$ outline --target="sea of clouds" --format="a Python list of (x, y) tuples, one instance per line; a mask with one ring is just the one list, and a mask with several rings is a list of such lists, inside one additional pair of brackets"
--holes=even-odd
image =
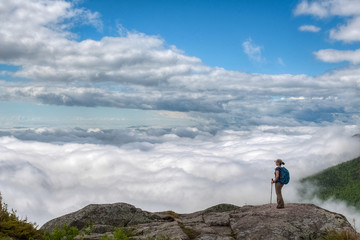
[[(247, 204), (265, 204), (270, 202), (270, 181), (274, 173), (274, 160), (281, 157), (291, 173), (291, 183), (284, 188), (284, 197), (286, 202), (303, 202), (297, 192), (300, 179), (332, 166), (360, 155), (359, 139), (351, 136), (360, 130), (357, 126), (337, 127), (281, 127), (260, 126), (249, 129), (213, 129), (209, 131), (193, 127), (172, 128), (107, 130), (89, 129), (37, 129), (2, 131), (0, 139), (0, 184), (4, 200), (22, 216), (28, 216), (30, 220), (42, 224), (53, 218), (79, 209), (91, 203), (126, 202), (146, 210), (153, 211), (173, 210), (182, 213), (200, 210), (219, 203), (231, 203), (241, 206)], [(342, 204), (328, 205), (329, 210), (346, 212)]]

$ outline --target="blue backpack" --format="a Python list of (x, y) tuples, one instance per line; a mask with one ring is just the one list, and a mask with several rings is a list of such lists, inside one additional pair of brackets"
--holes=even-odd
[(282, 167), (280, 173), (280, 183), (283, 184), (288, 184), (290, 179), (290, 175), (288, 170), (284, 167)]

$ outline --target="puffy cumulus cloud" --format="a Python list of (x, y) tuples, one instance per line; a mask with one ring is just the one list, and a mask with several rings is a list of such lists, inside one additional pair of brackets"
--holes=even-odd
[(14, 75), (38, 80), (46, 81), (50, 78), (52, 81), (85, 82), (113, 82), (144, 85), (159, 85), (164, 82), (166, 83), (172, 76), (185, 75), (206, 69), (198, 58), (185, 56), (180, 51), (173, 47), (169, 49), (165, 48), (163, 40), (158, 38), (138, 33), (130, 33), (125, 37), (105, 37), (99, 41), (90, 40), (86, 40), (79, 42), (72, 41), (63, 46), (54, 46), (60, 51), (56, 54), (56, 58), (52, 57), (54, 53), (48, 55), (48, 57), (40, 56), (38, 64), (34, 64), (34, 60), (28, 63), (23, 64), (22, 70), (15, 73)]
[(299, 27), (300, 32), (301, 31), (308, 32), (318, 32), (322, 29), (321, 28), (313, 25), (303, 25)]
[(294, 11), (294, 15), (302, 15), (304, 14), (313, 15), (321, 18), (333, 16), (346, 16), (344, 17), (350, 16), (359, 15), (360, 11), (360, 5), (359, 1), (355, 0), (314, 0), (310, 1), (306, 0), (302, 0), (297, 6)]
[(333, 39), (348, 42), (360, 41), (360, 33), (359, 29), (360, 25), (360, 2), (356, 0), (317, 0), (309, 2), (306, 0), (304, 0), (298, 4), (294, 11), (294, 15), (301, 15), (306, 14), (316, 16), (321, 18), (337, 16), (342, 17), (347, 19), (346, 25), (340, 25), (335, 28), (330, 30), (330, 38)]
[(60, 49), (68, 42), (67, 37), (74, 37), (70, 32), (66, 31), (73, 23), (90, 24), (101, 27), (101, 22), (98, 17), (98, 14), (87, 11), (89, 10), (75, 8), (72, 3), (65, 1), (48, 1), (44, 0), (34, 1), (25, 1), (17, 0), (13, 1), (5, 0), (0, 3), (0, 19), (3, 24), (0, 26), (1, 46), (1, 53), (0, 61), (17, 65), (30, 64), (29, 59), (40, 62), (42, 58), (45, 62), (50, 59), (49, 55), (58, 53), (66, 49)]
[(68, 131), (68, 138), (39, 129), (26, 133), (12, 133), (15, 137), (3, 135), (0, 139), (0, 182), (4, 199), (10, 207), (18, 210), (19, 214), (41, 224), (52, 218), (78, 209), (90, 203), (128, 202), (149, 211), (159, 211), (171, 209), (178, 212), (189, 212), (205, 208), (218, 203), (225, 202), (239, 205), (248, 204), (268, 204), (270, 193), (270, 180), (273, 176), (274, 159), (282, 158), (291, 172), (292, 183), (284, 188), (285, 201), (290, 202), (299, 201), (296, 191), (296, 186), (299, 179), (346, 160), (352, 159), (360, 154), (358, 139), (350, 136), (360, 131), (358, 127), (276, 127), (262, 126), (246, 130), (219, 130), (215, 133), (210, 130), (191, 128), (163, 129), (149, 129), (145, 131), (135, 132), (131, 130), (102, 132), (90, 130), (82, 132), (82, 137), (77, 129)]
[(186, 56), (173, 46), (165, 47), (164, 41), (158, 37), (137, 33), (128, 33), (122, 37), (105, 37), (98, 41), (90, 40), (76, 41), (70, 30), (70, 22), (89, 23), (98, 26), (97, 21), (98, 14), (79, 8), (69, 2), (63, 1), (41, 1), (27, 1), (25, 5), (22, 1), (4, 1), (0, 6), (0, 19), (3, 23), (0, 28), (0, 42), (1, 50), (0, 62), (21, 66), (20, 70), (16, 71), (13, 75), (17, 77), (24, 77), (35, 81), (68, 82), (101, 82), (106, 81), (145, 85), (157, 85), (168, 80), (172, 75), (185, 75), (206, 69), (198, 58)]
[(294, 14), (297, 15), (307, 14), (314, 15), (320, 17), (324, 17), (328, 15), (329, 1), (322, 1), (310, 2), (310, 4), (307, 0), (303, 0), (302, 2), (298, 4), (294, 11)]
[[(294, 11), (295, 16), (305, 14), (316, 16), (321, 18), (338, 16), (336, 17), (346, 18), (346, 24), (338, 24), (336, 28), (331, 29), (329, 35), (330, 39), (341, 41), (348, 43), (360, 41), (360, 2), (356, 0), (320, 0), (310, 1), (304, 0), (298, 4)], [(348, 61), (353, 64), (359, 64), (359, 50), (345, 50), (325, 49), (314, 52), (317, 58), (325, 62), (335, 62)], [(310, 28), (306, 27), (309, 31)]]
[(330, 32), (330, 38), (333, 39), (342, 41), (347, 42), (351, 42), (360, 41), (360, 29), (359, 31), (360, 25), (360, 9), (358, 13), (357, 11), (357, 16), (350, 20), (346, 25), (342, 25), (340, 26), (336, 29), (332, 29)]
[(315, 56), (319, 59), (325, 62), (338, 62), (347, 61), (353, 64), (357, 64), (360, 63), (360, 49), (354, 51), (350, 50), (342, 50), (328, 49), (324, 49), (316, 52), (314, 52)]

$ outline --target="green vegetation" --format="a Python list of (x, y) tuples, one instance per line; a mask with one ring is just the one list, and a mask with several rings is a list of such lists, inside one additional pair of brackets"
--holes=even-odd
[(100, 239), (102, 240), (129, 240), (129, 236), (122, 231), (121, 229), (117, 228), (116, 228), (114, 232), (112, 237), (108, 237), (108, 235), (106, 234)]
[(79, 234), (79, 230), (75, 227), (70, 227), (69, 225), (65, 225), (61, 228), (55, 228), (51, 233), (47, 232), (44, 235), (44, 240), (74, 240), (77, 235)]
[(326, 200), (332, 198), (345, 201), (349, 204), (354, 206), (360, 210), (360, 157), (352, 160), (327, 169), (319, 173), (309, 177), (302, 179), (303, 187), (300, 191), (304, 196), (309, 193), (305, 183), (310, 183), (316, 186), (316, 192), (311, 193), (311, 197), (316, 196), (322, 200)]
[[(28, 222), (27, 219), (21, 219), (16, 215), (16, 211), (12, 210), (9, 213), (7, 205), (2, 202), (1, 192), (0, 194), (0, 240), (13, 240), (17, 239), (22, 240), (67, 240), (84, 239), (85, 235), (90, 235), (94, 228), (94, 223), (89, 222), (88, 226), (80, 230), (78, 228), (66, 225), (60, 228), (56, 228), (52, 231), (43, 233), (43, 232), (37, 229), (37, 225), (33, 223)], [(104, 240), (131, 240), (134, 235), (134, 230), (130, 228), (116, 228), (110, 237), (106, 234), (100, 239)], [(145, 240), (172, 240), (166, 236), (161, 236), (157, 237), (148, 238)]]
[(9, 211), (7, 205), (8, 204), (3, 203), (1, 193), (0, 194), (0, 239), (42, 239), (42, 232), (37, 229), (37, 224), (28, 222), (26, 218), (25, 219), (21, 219), (17, 216), (16, 211), (13, 210)]
[[(88, 226), (80, 231), (78, 228), (65, 225), (61, 228), (56, 228), (51, 232), (43, 232), (37, 229), (38, 226), (34, 223), (29, 223), (25, 217), (25, 219), (21, 219), (16, 215), (16, 211), (13, 210), (9, 211), (7, 205), (8, 204), (3, 203), (1, 193), (0, 194), (0, 240), (12, 240), (16, 239), (25, 240), (68, 240), (83, 239), (85, 235), (90, 235), (94, 227), (93, 223), (89, 222)], [(122, 229), (115, 229), (112, 238), (104, 235), (103, 240), (129, 240), (132, 235), (133, 237), (133, 230), (128, 228)], [(166, 240), (165, 238), (160, 240)]]

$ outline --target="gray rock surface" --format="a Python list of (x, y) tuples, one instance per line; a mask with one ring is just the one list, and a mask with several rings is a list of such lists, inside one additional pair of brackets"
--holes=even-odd
[(274, 205), (246, 206), (242, 207), (226, 204), (222, 204), (197, 212), (189, 214), (178, 214), (171, 211), (158, 213), (147, 212), (128, 204), (122, 203), (114, 203), (116, 204), (90, 205), (76, 212), (54, 219), (43, 225), (41, 229), (46, 231), (50, 231), (56, 227), (60, 227), (66, 224), (77, 227), (80, 229), (87, 226), (90, 221), (94, 224), (93, 233), (84, 237), (87, 239), (100, 239), (102, 235), (106, 233), (110, 236), (115, 227), (126, 227), (133, 228), (134, 238), (143, 239), (150, 237), (168, 237), (172, 239), (187, 240), (191, 239), (206, 240), (260, 239), (272, 240), (291, 239), (313, 239), (320, 236), (328, 230), (346, 230), (355, 232), (351, 225), (343, 215), (328, 211), (311, 204), (287, 204), (285, 209), (276, 209)]
[[(113, 204), (91, 204), (80, 210), (63, 216), (52, 220), (43, 225), (42, 229), (46, 231), (52, 231), (56, 227), (60, 227), (66, 224), (76, 227), (79, 229), (86, 227), (91, 223), (95, 224), (94, 225), (94, 231), (98, 233), (102, 233), (112, 231), (116, 227), (125, 227), (144, 223), (159, 222), (163, 221), (162, 217), (157, 214), (152, 213), (144, 211), (129, 204), (123, 203), (117, 203)], [(164, 216), (164, 221), (167, 221), (166, 216)]]

